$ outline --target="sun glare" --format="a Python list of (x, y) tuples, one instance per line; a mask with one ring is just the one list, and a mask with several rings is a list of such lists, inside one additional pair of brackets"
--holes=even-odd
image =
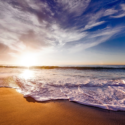
[(23, 55), (20, 62), (20, 65), (28, 67), (35, 65), (36, 61), (35, 55), (31, 53), (26, 53), (28, 54)]

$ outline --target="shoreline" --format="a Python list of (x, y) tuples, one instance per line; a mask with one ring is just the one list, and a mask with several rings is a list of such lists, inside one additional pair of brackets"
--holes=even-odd
[(90, 106), (82, 105), (74, 102), (70, 102), (66, 100), (59, 100), (43, 102), (38, 102), (31, 98), (30, 97), (24, 98), (22, 94), (18, 93), (15, 89), (9, 88), (0, 88), (0, 125), (5, 125), (12, 124), (16, 125), (16, 124), (20, 125), (24, 124), (31, 125), (37, 124), (37, 125), (41, 124), (50, 125), (84, 125), (82, 124), (88, 125), (86, 124), (93, 125), (100, 125), (98, 124), (105, 125), (109, 124), (112, 125), (124, 125), (125, 123), (125, 112), (123, 111), (112, 111), (94, 107)]

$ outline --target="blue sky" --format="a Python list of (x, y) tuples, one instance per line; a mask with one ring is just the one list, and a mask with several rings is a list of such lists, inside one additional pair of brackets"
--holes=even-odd
[(1, 0), (0, 3), (0, 59), (1, 57), (0, 64), (10, 64), (21, 65), (22, 60), (26, 61), (23, 57), (28, 54), (30, 56), (30, 60), (36, 60), (33, 65), (69, 65), (104, 64), (125, 64), (125, 0), (62, 0), (22, 0)]

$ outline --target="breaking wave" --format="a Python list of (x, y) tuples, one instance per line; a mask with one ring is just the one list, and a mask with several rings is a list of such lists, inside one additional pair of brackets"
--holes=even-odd
[[(22, 68), (21, 71), (16, 74), (11, 75), (3, 77), (0, 77), (0, 87), (11, 87), (16, 89), (16, 90), (24, 95), (24, 97), (29, 97), (29, 96), (33, 98), (37, 101), (44, 101), (62, 99), (67, 99), (67, 100), (76, 102), (82, 104), (99, 107), (105, 109), (117, 111), (117, 110), (121, 110), (125, 111), (125, 78), (123, 78), (123, 77), (125, 73), (123, 72), (116, 72), (118, 73), (103, 71), (104, 72), (93, 71), (89, 71), (87, 74), (87, 71), (81, 72), (83, 71), (71, 70), (58, 70), (54, 69), (50, 70), (51, 69), (45, 70), (34, 70), (30, 72), (34, 72), (35, 76), (30, 76), (29, 72), (24, 73), (24, 77), (22, 73), (23, 73)], [(31, 77), (27, 78), (26, 79), (27, 74)], [(116, 74), (113, 77), (112, 74)], [(110, 75), (110, 80), (109, 77), (109, 73)], [(92, 75), (96, 74), (96, 76)], [(95, 77), (98, 76), (100, 77)]]

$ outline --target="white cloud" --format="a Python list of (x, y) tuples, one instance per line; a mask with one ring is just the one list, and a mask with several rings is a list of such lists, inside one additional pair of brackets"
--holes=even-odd
[(125, 4), (121, 4), (120, 7), (121, 5), (121, 9), (113, 16), (110, 17), (114, 18), (121, 18), (125, 16)]
[(63, 29), (57, 25), (55, 23), (54, 26), (52, 24), (52, 30), (51, 28), (52, 32), (47, 34), (47, 37), (51, 39), (54, 39), (56, 42), (57, 40), (59, 45), (64, 45), (65, 43), (79, 40), (84, 37), (86, 36), (86, 32), (81, 33), (81, 32), (78, 31), (80, 30), (76, 30), (72, 28), (73, 29)]
[(107, 16), (112, 15), (118, 12), (118, 10), (113, 9), (112, 7), (111, 9), (107, 9), (104, 13), (104, 16)]
[(125, 13), (120, 13), (122, 14), (119, 14), (115, 16), (110, 16), (113, 18), (121, 18), (125, 16)]
[(104, 42), (112, 37), (123, 29), (125, 28), (123, 27), (117, 27), (113, 28), (108, 28), (94, 32), (90, 34), (89, 32), (88, 34), (82, 41), (77, 44), (76, 44), (69, 49), (69, 52), (72, 53), (78, 52), (83, 50), (89, 48), (96, 46), (99, 44)]
[[(46, 41), (41, 41), (46, 38), (45, 37), (40, 40), (38, 40), (42, 35), (45, 36), (45, 32), (47, 31), (46, 27), (47, 23), (46, 25), (45, 20), (43, 23), (39, 23), (39, 22), (36, 16), (35, 15), (28, 12), (22, 11), (20, 9), (14, 8), (9, 4), (5, 2), (0, 2), (0, 14), (1, 14), (3, 18), (0, 20), (0, 24), (1, 28), (0, 27), (1, 32), (0, 37), (0, 41), (4, 42), (6, 44), (13, 49), (15, 48), (11, 46), (15, 45), (13, 44), (22, 44), (22, 42), (20, 40), (20, 36), (24, 35), (22, 34), (27, 34), (28, 31), (33, 30), (35, 33), (38, 41), (34, 41), (34, 45), (35, 44), (41, 43)], [(17, 48), (16, 46), (15, 50)], [(6, 9), (5, 7), (6, 5)]]
[[(35, 45), (42, 48), (43, 45), (50, 45), (54, 46), (58, 45), (61, 46), (65, 45), (65, 43), (79, 40), (84, 37), (85, 37), (86, 33), (84, 32), (82, 33), (74, 28), (70, 29), (65, 29), (61, 28), (58, 24), (53, 24), (53, 23), (48, 27), (46, 26), (50, 23), (46, 21), (45, 20), (41, 23), (40, 24), (37, 18), (34, 14), (27, 12), (19, 10), (21, 9), (14, 8), (10, 5), (7, 3), (0, 2), (0, 11), (3, 16), (4, 17), (0, 20), (0, 24), (3, 28), (1, 30), (2, 34), (0, 34), (0, 40), (14, 50), (21, 51), (24, 49), (28, 49), (26, 48), (29, 44), (29, 47), (35, 47)], [(32, 35), (33, 34), (28, 34), (29, 31), (33, 31), (35, 33)], [(26, 37), (23, 39), (19, 39), (23, 37)], [(5, 7), (6, 5), (6, 9)], [(32, 36), (34, 35), (34, 37)]]
[(65, 10), (70, 13), (74, 13), (76, 16), (80, 16), (85, 10), (88, 6), (91, 0), (57, 0), (57, 4), (58, 2), (59, 6), (62, 5), (63, 6), (63, 10)]
[(99, 19), (103, 16), (104, 10), (101, 10), (95, 13), (92, 13), (88, 14), (83, 17), (83, 21), (86, 20), (87, 20), (87, 24), (85, 25), (85, 29), (87, 29), (87, 26), (89, 30), (90, 28), (95, 26), (100, 25), (105, 22), (103, 21), (99, 21)]
[[(77, 24), (69, 28), (67, 27), (65, 28), (55, 21), (56, 23), (51, 22), (51, 23), (43, 18), (41, 22), (39, 20), (36, 13), (36, 15), (30, 12), (25, 10), (24, 11), (18, 8), (12, 6), (12, 5), (2, 1), (0, 1), (0, 33), (1, 31), (0, 38), (0, 42), (3, 43), (8, 46), (13, 50), (20, 52), (26, 49), (31, 48), (40, 49), (40, 50), (44, 49), (44, 51), (49, 51), (50, 49), (47, 50), (47, 47), (52, 49), (62, 48), (67, 44), (71, 44), (73, 45), (69, 47), (70, 51), (79, 51), (90, 47), (95, 46), (103, 42), (104, 42), (110, 38), (115, 34), (121, 31), (121, 29), (119, 28), (114, 28), (104, 29), (100, 31), (96, 31), (90, 33), (84, 30), (89, 29), (90, 29), (96, 26), (98, 26), (106, 22), (107, 21), (100, 21), (99, 19), (104, 16), (111, 15), (118, 12), (116, 11), (118, 10), (111, 9), (105, 10), (107, 11), (101, 10), (99, 11), (93, 14), (93, 13), (88, 14), (83, 17), (83, 24), (85, 19), (87, 19), (87, 23), (82, 28), (78, 28)], [(90, 2), (90, 0), (83, 0), (81, 3), (81, 0), (76, 1), (76, 0), (69, 1), (67, 0), (57, 0), (58, 4), (63, 7), (63, 11), (68, 13), (66, 13), (67, 19), (68, 17), (69, 19), (68, 14), (72, 14), (76, 16), (80, 15), (85, 11), (88, 6)], [(48, 4), (44, 2), (40, 2), (37, 0), (38, 2), (37, 4), (34, 0), (26, 0), (27, 4), (28, 7), (28, 4), (31, 8), (44, 13), (44, 9), (52, 14)], [(118, 15), (113, 17), (114, 18), (119, 18), (125, 16), (125, 15)], [(12, 52), (10, 55), (15, 56)], [(76, 21), (79, 23), (79, 20)]]
[(111, 36), (115, 34), (116, 33), (120, 32), (124, 27), (118, 27), (114, 28), (108, 28), (96, 31), (97, 32), (91, 33), (90, 39), (91, 38), (92, 38), (104, 36), (104, 37), (107, 36)]
[(44, 11), (42, 12), (46, 11), (49, 12), (52, 16), (53, 14), (53, 13), (50, 9), (50, 8), (46, 2), (43, 2), (39, 0), (26, 0), (27, 4), (33, 9), (39, 11), (40, 12)]
[(85, 31), (87, 29), (90, 29), (96, 26), (98, 26), (106, 22), (104, 21), (99, 21), (101, 22), (97, 22), (90, 25), (86, 25), (85, 27)]
[(123, 9), (125, 12), (125, 4), (121, 4), (122, 11)]

